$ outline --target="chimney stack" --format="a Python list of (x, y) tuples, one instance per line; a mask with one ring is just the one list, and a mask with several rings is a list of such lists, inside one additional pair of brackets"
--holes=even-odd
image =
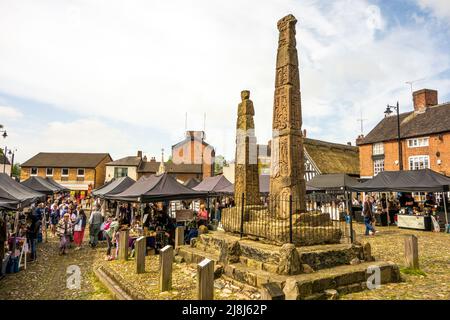
[(361, 134), (357, 137), (356, 142), (356, 146), (358, 146), (362, 143), (364, 139), (364, 135), (362, 134)]
[(305, 128), (303, 131), (303, 137), (306, 138), (307, 136), (307, 131)]
[(138, 156), (141, 160), (143, 155), (142, 151), (138, 151), (137, 154), (137, 158)]
[(429, 89), (421, 89), (423, 90), (415, 91), (413, 94), (414, 107), (414, 111), (418, 113), (422, 113), (425, 112), (428, 107), (437, 105), (438, 103), (438, 91)]

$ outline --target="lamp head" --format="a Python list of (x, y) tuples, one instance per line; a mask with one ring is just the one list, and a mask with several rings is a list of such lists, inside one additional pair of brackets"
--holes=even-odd
[(388, 115), (392, 114), (393, 111), (392, 111), (390, 106), (389, 105), (385, 108), (387, 109), (383, 112), (387, 115), (385, 116), (390, 116)]

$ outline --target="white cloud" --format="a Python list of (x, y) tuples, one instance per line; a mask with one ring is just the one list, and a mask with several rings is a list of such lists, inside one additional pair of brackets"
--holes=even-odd
[[(16, 120), (22, 117), (23, 115), (18, 109), (8, 106), (0, 106), (0, 121), (11, 120)], [(5, 125), (4, 122), (3, 125)]]
[(32, 121), (23, 123), (19, 126), (14, 126), (10, 129), (15, 133), (9, 135), (7, 142), (10, 148), (17, 148), (17, 161), (22, 162), (40, 152), (81, 152), (110, 153), (113, 157), (118, 154), (133, 154), (137, 151), (132, 146), (129, 135), (119, 129), (111, 127), (100, 121), (93, 119), (80, 119), (75, 121), (40, 123), (36, 121)]
[(449, 23), (450, 21), (450, 1), (446, 0), (418, 0), (418, 3), (422, 9), (428, 9), (432, 11), (433, 15), (434, 15), (439, 18), (448, 19)]
[[(372, 127), (382, 116), (383, 106), (399, 99), (406, 110), (411, 96), (406, 81), (425, 77), (431, 79), (450, 66), (450, 58), (427, 28), (394, 26), (385, 32), (389, 25), (379, 8), (367, 0), (330, 1), (301, 1), (287, 0), (273, 1), (251, 0), (245, 2), (202, 0), (176, 0), (170, 1), (25, 1), (0, 2), (0, 91), (53, 105), (58, 108), (94, 118), (126, 121), (130, 140), (136, 140), (135, 127), (148, 127), (148, 143), (160, 140), (152, 134), (153, 130), (170, 137), (174, 144), (180, 137), (187, 111), (189, 129), (203, 129), (203, 113), (207, 112), (207, 140), (228, 157), (233, 157), (236, 114), (241, 90), (249, 89), (255, 105), (257, 142), (264, 143), (271, 137), (271, 128), (277, 37), (276, 21), (289, 12), (297, 16), (297, 39), (300, 61), (303, 115), (305, 128), (322, 128), (313, 132), (316, 137), (344, 143), (355, 138), (359, 132), (357, 120), (361, 106), (368, 121), (365, 127)], [(93, 142), (79, 139), (75, 137), (64, 136), (75, 149), (96, 148)], [(99, 140), (105, 150), (117, 148), (117, 141)], [(443, 82), (434, 81), (437, 89), (447, 92)], [(421, 39), (420, 47), (413, 39)]]

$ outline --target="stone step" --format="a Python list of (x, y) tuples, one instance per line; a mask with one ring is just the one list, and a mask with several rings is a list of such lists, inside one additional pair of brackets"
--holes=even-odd
[(187, 246), (180, 246), (178, 250), (178, 255), (182, 257), (185, 261), (186, 263), (191, 264), (197, 264), (199, 263), (206, 258), (218, 263), (219, 259), (219, 254), (213, 253), (199, 249), (195, 247), (191, 247), (186, 245)]
[(269, 282), (273, 282), (280, 286), (285, 292), (287, 299), (299, 300), (308, 299), (326, 299), (327, 295), (325, 291), (331, 289), (336, 290), (340, 295), (365, 290), (367, 287), (367, 279), (372, 275), (368, 271), (368, 267), (378, 267), (380, 271), (380, 284), (395, 282), (401, 281), (398, 266), (391, 262), (379, 262), (367, 262), (356, 265), (348, 265), (325, 269), (309, 274), (304, 274), (292, 276), (284, 276), (261, 270), (257, 270), (249, 267), (241, 263), (225, 266), (225, 275), (235, 280), (254, 287), (261, 288), (262, 284)]
[[(220, 256), (221, 247), (226, 243), (227, 244), (238, 242), (240, 247), (241, 254), (240, 261), (249, 266), (262, 270), (273, 270), (273, 266), (278, 266), (280, 259), (280, 246), (276, 246), (256, 241), (250, 240), (221, 232), (209, 232), (211, 233), (201, 235), (197, 240), (195, 246), (199, 250)], [(364, 260), (363, 248), (361, 245), (341, 244), (335, 244), (331, 245), (322, 245), (298, 247), (297, 250), (301, 259), (302, 263), (307, 264), (314, 270), (319, 270), (342, 265), (349, 265), (354, 258), (358, 258), (360, 260)]]

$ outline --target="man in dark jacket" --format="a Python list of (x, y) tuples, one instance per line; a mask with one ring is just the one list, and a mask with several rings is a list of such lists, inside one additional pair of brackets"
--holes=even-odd
[(29, 225), (27, 231), (27, 238), (29, 245), (29, 249), (31, 253), (30, 256), (30, 262), (36, 260), (37, 256), (36, 249), (38, 234), (40, 229), (41, 223), (41, 221), (38, 216), (33, 214), (29, 218)]

